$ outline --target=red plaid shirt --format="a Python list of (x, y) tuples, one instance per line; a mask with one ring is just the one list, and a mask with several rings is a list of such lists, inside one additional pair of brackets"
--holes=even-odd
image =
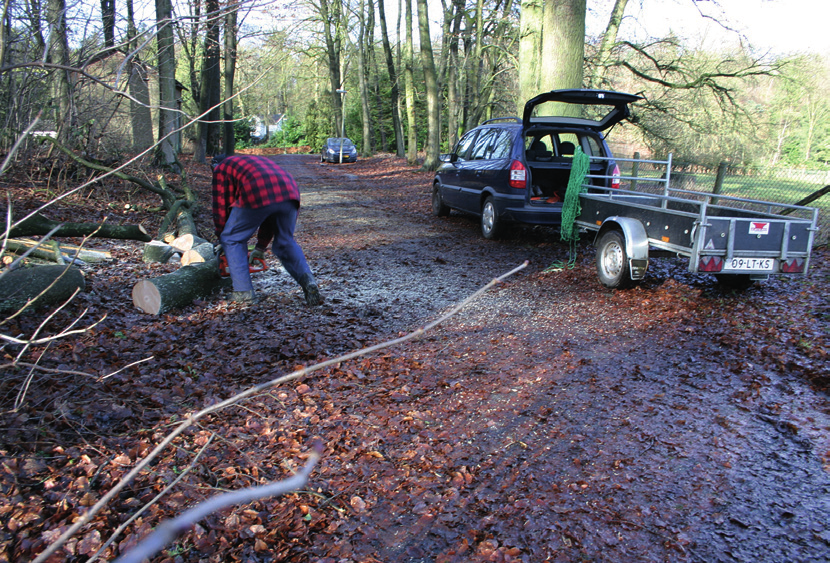
[(235, 155), (224, 159), (214, 168), (212, 186), (213, 216), (217, 237), (223, 231), (232, 207), (242, 207), (254, 209), (289, 200), (300, 202), (299, 188), (292, 176), (267, 157), (248, 155)]

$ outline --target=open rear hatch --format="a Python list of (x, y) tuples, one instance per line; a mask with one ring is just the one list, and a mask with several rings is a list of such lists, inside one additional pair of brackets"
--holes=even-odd
[(641, 96), (619, 92), (583, 89), (566, 89), (552, 91), (535, 96), (525, 104), (522, 121), (525, 128), (539, 124), (550, 124), (588, 128), (597, 131), (604, 131), (630, 116), (629, 104), (641, 99)]

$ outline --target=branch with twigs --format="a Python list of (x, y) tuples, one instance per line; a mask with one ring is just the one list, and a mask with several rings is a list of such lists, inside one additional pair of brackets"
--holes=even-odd
[(497, 277), (457, 304), (449, 311), (435, 320), (403, 336), (312, 365), (252, 387), (225, 400), (205, 408), (187, 417), (128, 472), (116, 485), (100, 498), (96, 504), (80, 515), (69, 528), (34, 559), (32, 563), (42, 563), (50, 557), (97, 514), (122, 490), (131, 482), (164, 450), (180, 435), (202, 418), (264, 392), (276, 386), (298, 379), (316, 371), (407, 342), (420, 337), (437, 326), (451, 318), (482, 294), (527, 267), (526, 261), (508, 272)]
[(298, 490), (306, 485), (311, 471), (321, 457), (321, 452), (315, 451), (310, 456), (303, 468), (296, 474), (289, 478), (264, 485), (246, 488), (218, 495), (186, 511), (179, 516), (160, 525), (151, 534), (135, 547), (123, 556), (117, 559), (115, 563), (139, 563), (151, 557), (200, 520), (213, 513), (234, 505), (246, 504), (260, 499), (282, 495)]

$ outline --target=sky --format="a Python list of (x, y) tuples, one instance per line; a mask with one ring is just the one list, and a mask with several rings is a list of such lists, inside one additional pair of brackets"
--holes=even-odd
[[(640, 38), (664, 36), (670, 31), (686, 39), (693, 46), (716, 47), (737, 41), (737, 34), (725, 30), (714, 21), (702, 17), (701, 13), (711, 17), (746, 36), (751, 45), (763, 53), (782, 55), (809, 52), (830, 56), (830, 35), (827, 28), (830, 23), (830, 2), (825, 0), (705, 0), (629, 0), (622, 29)], [(588, 29), (589, 33), (599, 26), (600, 33), (606, 23), (614, 0), (588, 0), (589, 14)]]

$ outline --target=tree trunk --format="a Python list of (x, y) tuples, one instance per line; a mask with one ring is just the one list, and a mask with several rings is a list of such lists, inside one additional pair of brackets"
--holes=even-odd
[(130, 104), (130, 111), (133, 149), (139, 152), (149, 149), (154, 143), (152, 127), (152, 118), (150, 108), (150, 93), (147, 81), (146, 67), (136, 59), (131, 59), (129, 65), (129, 73), (128, 86), (131, 97)]
[(205, 162), (206, 155), (218, 154), (218, 143), (219, 133), (221, 80), (220, 65), (220, 47), (219, 42), (220, 32), (218, 0), (207, 0), (206, 6), (207, 30), (205, 37), (203, 49), (204, 54), (200, 82), (201, 89), (200, 100), (200, 119), (197, 123), (197, 132), (196, 151), (193, 158), (198, 162)]
[[(107, 261), (112, 259), (112, 254), (108, 251), (102, 251), (87, 249), (83, 249), (74, 245), (59, 244), (61, 255), (59, 257), (53, 247), (47, 243), (40, 246), (29, 255), (31, 256), (62, 263), (64, 259), (70, 259), (75, 258), (87, 262), (94, 263)], [(22, 254), (36, 246), (39, 241), (27, 239), (9, 239), (6, 243), (6, 248), (11, 251), (17, 254)]]
[(542, 62), (541, 55), (543, 31), (543, 21), (544, 4), (542, 0), (522, 0), (521, 5), (520, 39), (519, 54), (519, 88), (520, 92), (518, 101), (517, 114), (522, 115), (525, 102), (542, 92), (540, 84)]
[(368, 158), (372, 152), (372, 133), (371, 114), (369, 106), (369, 91), (367, 81), (366, 44), (366, 30), (365, 1), (361, 0), (358, 8), (359, 10), (358, 18), (359, 24), (357, 53), (358, 57), (358, 74), (361, 105), (362, 123), (363, 127), (362, 134), (363, 137), (361, 149), (361, 156)]
[(616, 0), (607, 26), (600, 43), (590, 81), (590, 87), (596, 89), (602, 89), (605, 74), (610, 63), (612, 50), (616, 44), (619, 29), (628, 0)]
[(181, 253), (208, 242), (206, 240), (192, 234), (185, 234), (176, 238), (168, 244)]
[[(545, 3), (544, 18), (544, 39), (542, 45), (542, 62), (540, 84), (542, 91), (570, 88), (583, 88), (586, 4), (586, 0), (552, 0)], [(578, 105), (566, 104), (564, 109), (570, 112), (579, 111)], [(563, 113), (560, 115), (570, 115), (570, 113)]]
[(132, 289), (133, 304), (143, 312), (154, 315), (162, 314), (176, 308), (188, 305), (195, 299), (199, 299), (209, 296), (216, 290), (233, 286), (230, 278), (219, 277), (218, 262), (215, 258), (200, 264), (185, 266), (174, 272), (152, 279), (139, 281)]
[(177, 131), (177, 121), (176, 79), (175, 75), (176, 67), (174, 47), (173, 16), (172, 4), (171, 0), (156, 0), (156, 9), (157, 31), (156, 35), (158, 58), (159, 90), (159, 139), (154, 158), (155, 164), (159, 166), (175, 168), (177, 160), (176, 148)]
[(336, 92), (342, 85), (340, 67), (340, 62), (342, 46), (341, 17), (342, 4), (340, 0), (321, 0), (319, 6), (323, 27), (332, 98), (331, 99), (335, 117), (335, 136), (339, 136), (341, 131), (344, 117), (341, 95)]
[(54, 71), (52, 86), (52, 98), (55, 102), (59, 112), (55, 117), (55, 122), (61, 139), (68, 139), (73, 132), (74, 122), (74, 115), (72, 101), (72, 90), (69, 75), (69, 50), (67, 34), (66, 5), (65, 0), (48, 0), (47, 7), (48, 20), (50, 28), (50, 48), (49, 62), (65, 67)]
[(407, 127), (407, 151), (406, 153), (408, 165), (415, 165), (417, 162), (417, 139), (415, 119), (415, 109), (414, 68), (413, 70), (414, 59), (412, 9), (411, 0), (405, 0), (405, 41), (404, 66)]
[(226, 155), (232, 155), (235, 151), (234, 104), (233, 96), (234, 92), (236, 62), (237, 58), (237, 9), (231, 8), (226, 16), (224, 34), (224, 83), (225, 87), (223, 107), (224, 116), (223, 127), (223, 150)]
[(115, 43), (115, 29), (116, 9), (115, 0), (101, 0), (100, 4), (101, 8), (102, 25), (104, 37), (104, 46), (108, 48), (114, 47)]
[(429, 30), (429, 19), (427, 9), (427, 0), (417, 0), (417, 9), (419, 22), (421, 59), (424, 70), (427, 104), (428, 132), (424, 169), (432, 171), (437, 169), (440, 163), (440, 103), (436, 73)]
[(143, 261), (146, 263), (167, 263), (178, 251), (170, 245), (162, 241), (153, 240), (145, 244), (143, 252)]
[(52, 305), (64, 302), (78, 289), (83, 290), (85, 286), (84, 276), (78, 268), (59, 265), (53, 266), (41, 266), (29, 268), (22, 268), (6, 272), (0, 276), (0, 312), (4, 313), (15, 312), (25, 305), (30, 300), (35, 300), (35, 306)]
[(117, 225), (106, 223), (63, 223), (51, 220), (39, 214), (36, 214), (12, 229), (8, 237), (16, 238), (28, 236), (45, 236), (56, 227), (60, 228), (51, 236), (58, 237), (76, 237), (93, 236), (97, 238), (124, 239), (148, 242), (152, 239), (144, 227), (140, 225)]
[(404, 155), (404, 144), (403, 133), (399, 109), (399, 91), (397, 74), (394, 63), (391, 48), (388, 37), (384, 5), (384, 0), (378, 0), (378, 4), (381, 30), (381, 36), (388, 74), (391, 84), (390, 102), (396, 143), (396, 155), (402, 158)]
[(214, 245), (208, 242), (203, 242), (183, 252), (181, 258), (181, 265), (184, 266), (195, 264), (203, 263), (215, 258)]

